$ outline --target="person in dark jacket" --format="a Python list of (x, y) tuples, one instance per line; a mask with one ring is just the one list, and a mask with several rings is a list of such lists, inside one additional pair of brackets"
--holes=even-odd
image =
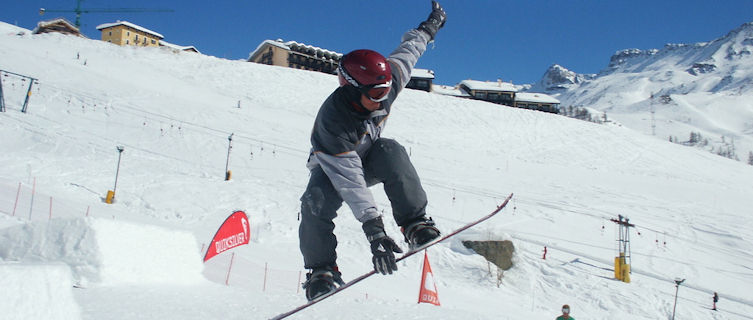
[(440, 234), (431, 218), (426, 218), (427, 198), (416, 172), (404, 147), (394, 140), (380, 137), (394, 101), (409, 81), (412, 69), (447, 18), (445, 12), (436, 1), (432, 1), (432, 10), (428, 19), (403, 35), (400, 45), (386, 58), (374, 51), (364, 49), (352, 51), (342, 57), (338, 69), (340, 85), (323, 103), (316, 117), (311, 136), (312, 147), (307, 166), (310, 170), (310, 177), (306, 190), (301, 198), (301, 220), (299, 228), (300, 248), (306, 269), (311, 269), (304, 284), (307, 299), (312, 300), (322, 296), (344, 284), (336, 262), (337, 239), (334, 234), (336, 212), (345, 201), (359, 222), (370, 244), (374, 269), (381, 274), (391, 274), (398, 269), (394, 254), (403, 252), (399, 245), (385, 232), (383, 221), (369, 187), (383, 182), (385, 192), (391, 203), (392, 213), (411, 249), (415, 249), (436, 239)]

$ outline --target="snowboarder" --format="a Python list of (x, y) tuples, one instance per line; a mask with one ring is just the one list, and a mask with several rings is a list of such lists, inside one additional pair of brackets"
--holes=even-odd
[(570, 309), (569, 305), (566, 304), (562, 306), (562, 315), (557, 317), (556, 320), (575, 320), (574, 318), (569, 316), (570, 310)]
[(432, 10), (427, 20), (403, 35), (401, 44), (386, 58), (374, 51), (364, 49), (352, 51), (342, 57), (338, 69), (340, 85), (323, 103), (316, 117), (311, 137), (312, 149), (307, 163), (310, 173), (308, 185), (301, 199), (301, 220), (299, 228), (300, 248), (306, 269), (311, 269), (303, 286), (309, 301), (326, 294), (344, 283), (336, 263), (337, 240), (333, 232), (336, 212), (345, 201), (359, 222), (370, 244), (374, 271), (384, 274), (391, 274), (397, 270), (394, 253), (402, 253), (402, 249), (385, 231), (381, 215), (368, 187), (380, 183), (384, 183), (384, 189), (391, 203), (393, 216), (410, 247), (417, 248), (439, 237), (440, 233), (431, 218), (426, 217), (427, 198), (416, 172), (404, 147), (394, 140), (380, 137), (393, 102), (408, 82), (414, 65), (446, 21), (446, 13), (436, 1), (432, 1)]
[(719, 296), (718, 296), (717, 292), (714, 292), (713, 299), (713, 305), (712, 310), (717, 310), (716, 304), (719, 300)]

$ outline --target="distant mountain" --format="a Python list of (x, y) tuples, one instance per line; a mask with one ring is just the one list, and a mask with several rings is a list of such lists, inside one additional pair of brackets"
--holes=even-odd
[(668, 44), (660, 49), (627, 49), (616, 52), (611, 58), (608, 66), (596, 75), (579, 74), (556, 64), (550, 67), (539, 82), (531, 86), (530, 91), (544, 92), (560, 99), (562, 108), (572, 106), (592, 109), (607, 113), (615, 120), (628, 127), (666, 139), (686, 143), (697, 133), (712, 140), (704, 148), (719, 154), (721, 147), (728, 148), (731, 140), (738, 150), (736, 158), (745, 161), (749, 152), (753, 149), (753, 66), (753, 23), (746, 23), (713, 41), (691, 44)]
[(569, 70), (555, 63), (554, 65), (550, 66), (540, 81), (531, 87), (530, 91), (535, 91), (558, 92), (565, 90), (589, 80), (593, 79), (596, 76), (592, 74), (579, 74)]
[(598, 75), (601, 77), (616, 73), (648, 73), (659, 76), (669, 68), (685, 71), (676, 81), (666, 81), (670, 78), (666, 75), (662, 78), (651, 79), (660, 82), (680, 83), (679, 87), (665, 87), (668, 94), (678, 93), (736, 91), (736, 93), (749, 92), (753, 89), (751, 82), (751, 71), (753, 67), (753, 23), (746, 23), (722, 37), (707, 43), (685, 44), (668, 44), (660, 50), (654, 49), (650, 50), (628, 49), (616, 52), (611, 58), (609, 66)]

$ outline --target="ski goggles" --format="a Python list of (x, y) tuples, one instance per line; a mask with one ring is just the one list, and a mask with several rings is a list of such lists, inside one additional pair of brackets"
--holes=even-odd
[(563, 309), (562, 307), (562, 312), (565, 313), (569, 314), (570, 310), (568, 307), (564, 307)]
[(389, 93), (391, 89), (391, 81), (380, 84), (369, 85), (360, 87), (359, 90), (367, 97), (374, 102), (381, 102), (387, 99)]

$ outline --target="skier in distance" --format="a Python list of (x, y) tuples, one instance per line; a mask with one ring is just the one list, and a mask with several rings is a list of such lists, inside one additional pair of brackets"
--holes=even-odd
[(394, 101), (410, 79), (412, 69), (428, 44), (445, 24), (446, 14), (440, 4), (432, 0), (432, 10), (428, 18), (417, 27), (406, 32), (397, 48), (386, 58), (374, 51), (364, 49), (352, 51), (342, 57), (338, 69), (339, 87), (324, 101), (316, 117), (311, 136), (312, 149), (307, 162), (310, 173), (308, 185), (301, 199), (301, 221), (299, 227), (299, 240), (305, 268), (309, 269), (304, 286), (307, 299), (311, 301), (332, 291), (344, 283), (337, 265), (335, 226), (333, 219), (344, 201), (359, 221), (371, 248), (374, 270), (382, 274), (391, 274), (398, 269), (394, 254), (403, 252), (399, 245), (386, 233), (381, 216), (369, 187), (381, 182), (391, 203), (393, 215), (411, 249), (418, 248), (441, 236), (432, 219), (426, 217), (427, 198), (417, 174), (404, 147), (394, 140), (380, 137)]

